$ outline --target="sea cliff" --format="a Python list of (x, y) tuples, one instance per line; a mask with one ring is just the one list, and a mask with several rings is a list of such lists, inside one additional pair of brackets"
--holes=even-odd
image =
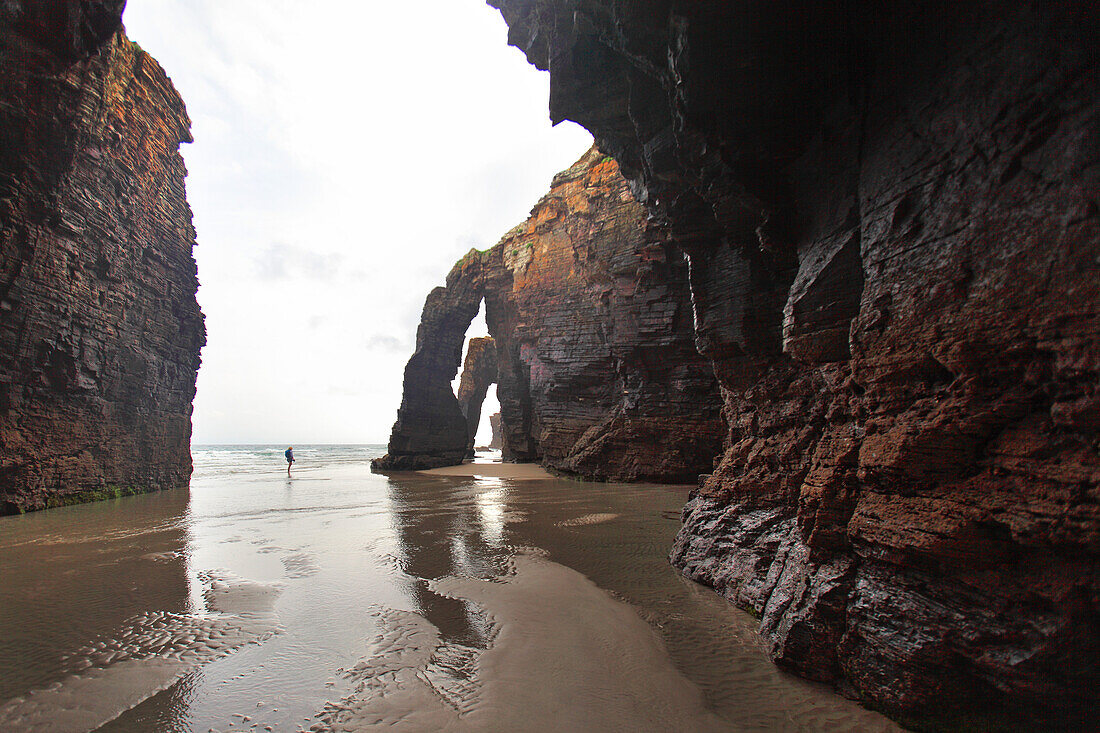
[(1100, 115), (1097, 6), (1089, 3), (818, 3), (606, 2), (599, 0), (491, 0), (510, 26), (509, 40), (551, 76), (550, 117), (578, 121), (619, 164), (637, 198), (689, 260), (696, 343), (717, 374), (728, 431), (721, 461), (691, 497), (671, 559), (678, 568), (756, 613), (773, 658), (789, 670), (830, 683), (919, 728), (1081, 726), (1100, 701), (1100, 459), (1098, 455), (1100, 360)]
[(75, 502), (187, 485), (191, 471), (189, 446), (191, 405), (205, 330), (196, 298), (195, 235), (183, 185), (186, 171), (178, 146), (191, 140), (185, 106), (160, 65), (123, 34), (120, 23), (123, 2), (43, 3), (7, 3), (0, 11), (0, 498), (0, 513), (21, 512)]

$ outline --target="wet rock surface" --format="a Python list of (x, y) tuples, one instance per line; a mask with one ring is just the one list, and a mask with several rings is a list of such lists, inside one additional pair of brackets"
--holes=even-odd
[(716, 3), (491, 0), (510, 25), (509, 40), (551, 76), (550, 116), (582, 123), (617, 161), (639, 200), (689, 258), (697, 347), (713, 361), (729, 426), (724, 456), (687, 505), (672, 561), (759, 615), (774, 658), (789, 669), (833, 684), (921, 728), (1080, 726), (1098, 703), (1100, 627), (1100, 480), (1096, 392), (1100, 379), (1100, 222), (1097, 13), (1089, 3), (956, 5), (780, 3), (757, 7)]
[[(538, 461), (559, 472), (603, 480), (694, 481), (720, 451), (723, 432), (717, 386), (709, 364), (694, 350), (687, 264), (682, 254), (663, 241), (665, 231), (651, 226), (612, 159), (594, 147), (573, 166), (555, 177), (550, 192), (538, 202), (527, 219), (486, 252), (471, 251), (450, 272), (446, 289), (437, 289), (428, 298), (418, 335), (417, 351), (407, 367), (402, 406), (390, 443), (390, 458), (379, 461), (379, 468), (428, 467), (455, 460), (462, 388), (457, 401), (450, 389), (461, 351), (462, 335), (484, 297), (488, 328), (495, 342), (497, 395), (501, 405), (500, 429), (503, 454), (508, 461)], [(425, 355), (445, 352), (449, 359), (433, 372), (421, 368)], [(424, 405), (423, 418), (413, 422), (414, 405)], [(471, 371), (470, 386), (485, 381)]]
[(0, 258), (0, 513), (20, 512), (79, 501), (185, 486), (190, 475), (190, 413), (205, 326), (196, 299), (195, 236), (184, 188), (185, 166), (178, 147), (191, 139), (184, 105), (162, 68), (119, 30), (123, 2), (20, 2), (0, 8)]

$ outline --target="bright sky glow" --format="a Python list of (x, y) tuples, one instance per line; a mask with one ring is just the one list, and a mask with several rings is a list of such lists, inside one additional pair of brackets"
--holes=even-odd
[[(325, 0), (130, 0), (123, 19), (129, 36), (159, 60), (187, 103), (196, 143), (182, 147), (189, 170), (188, 195), (198, 232), (199, 300), (207, 318), (208, 344), (203, 351), (194, 416), (193, 443), (385, 443), (395, 417), (404, 365), (410, 354), (424, 297), (468, 249), (488, 247), (522, 219), (548, 187), (553, 174), (569, 166), (592, 144), (590, 134), (569, 122), (552, 129), (547, 114), (548, 78), (506, 43), (507, 29), (498, 12), (478, 0), (430, 0), (389, 3)], [(485, 335), (481, 318), (469, 335)], [(487, 440), (488, 419), (478, 440)]]

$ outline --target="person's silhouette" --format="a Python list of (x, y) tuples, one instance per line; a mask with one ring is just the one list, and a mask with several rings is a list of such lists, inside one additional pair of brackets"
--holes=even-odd
[(291, 474), (291, 466), (294, 461), (293, 448), (289, 446), (285, 452), (285, 457), (287, 461), (288, 465), (287, 470), (287, 475), (290, 476)]

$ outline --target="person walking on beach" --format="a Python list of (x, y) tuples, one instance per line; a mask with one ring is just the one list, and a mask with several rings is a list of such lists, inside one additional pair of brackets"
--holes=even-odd
[(288, 465), (287, 470), (288, 478), (291, 474), (291, 466), (294, 461), (293, 451), (293, 447), (288, 447), (285, 453), (285, 457), (287, 461)]

